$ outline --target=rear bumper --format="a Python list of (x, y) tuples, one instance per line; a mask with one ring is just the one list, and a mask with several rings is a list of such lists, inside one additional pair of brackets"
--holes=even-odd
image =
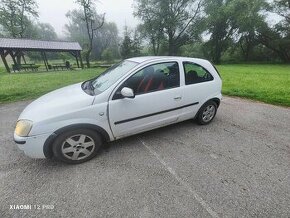
[(26, 155), (32, 158), (45, 158), (44, 151), (43, 146), (44, 148), (44, 144), (47, 139), (51, 134), (51, 133), (47, 134), (44, 134), (35, 136), (27, 137), (19, 137), (18, 135), (14, 134), (14, 140), (20, 150), (24, 151), (25, 155)]

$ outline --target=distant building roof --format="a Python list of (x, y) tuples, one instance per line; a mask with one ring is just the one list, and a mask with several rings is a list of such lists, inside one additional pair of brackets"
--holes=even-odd
[(81, 51), (82, 49), (78, 42), (74, 42), (56, 41), (43, 41), (39, 40), (23, 39), (0, 38), (0, 49), (16, 49), (27, 50), (27, 51), (31, 50), (35, 50), (56, 51)]

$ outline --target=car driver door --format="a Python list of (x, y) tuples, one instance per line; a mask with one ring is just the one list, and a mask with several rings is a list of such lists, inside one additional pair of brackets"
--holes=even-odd
[[(116, 90), (109, 102), (109, 115), (110, 125), (113, 133), (116, 138), (120, 138), (170, 124), (176, 122), (178, 119), (178, 109), (181, 105), (182, 95), (180, 88), (180, 71), (178, 62), (171, 61), (173, 62), (163, 62), (150, 65), (135, 73), (121, 85)], [(132, 90), (135, 96), (132, 98), (126, 98), (121, 93), (122, 88), (128, 88)]]

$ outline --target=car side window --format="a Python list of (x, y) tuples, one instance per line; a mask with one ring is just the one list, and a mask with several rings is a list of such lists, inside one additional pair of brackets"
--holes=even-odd
[(123, 87), (127, 87), (133, 89), (135, 95), (145, 94), (147, 93), (164, 90), (174, 88), (180, 86), (180, 75), (179, 66), (177, 62), (168, 62), (164, 63), (160, 63), (148, 66), (139, 71), (132, 76), (126, 81), (123, 84), (118, 90), (115, 95), (113, 99), (120, 99), (120, 92)]
[(210, 81), (211, 81), (214, 79), (212, 75), (205, 69), (201, 66), (194, 63), (188, 62), (183, 62), (183, 64), (185, 75), (185, 84), (188, 85), (205, 82)]

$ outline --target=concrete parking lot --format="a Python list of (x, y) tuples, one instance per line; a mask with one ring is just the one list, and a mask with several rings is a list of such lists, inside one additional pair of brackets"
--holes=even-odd
[[(23, 102), (0, 105), (0, 217), (30, 217), (34, 216), (45, 217), (290, 217), (290, 109), (233, 98), (225, 97), (214, 122), (207, 126), (200, 126), (190, 121), (181, 123), (135, 136), (112, 143), (94, 159), (81, 165), (68, 165), (49, 160), (34, 160), (24, 156), (14, 143), (12, 138), (15, 122), (21, 111), (30, 102)], [(31, 209), (15, 209), (17, 205), (32, 205)]]

